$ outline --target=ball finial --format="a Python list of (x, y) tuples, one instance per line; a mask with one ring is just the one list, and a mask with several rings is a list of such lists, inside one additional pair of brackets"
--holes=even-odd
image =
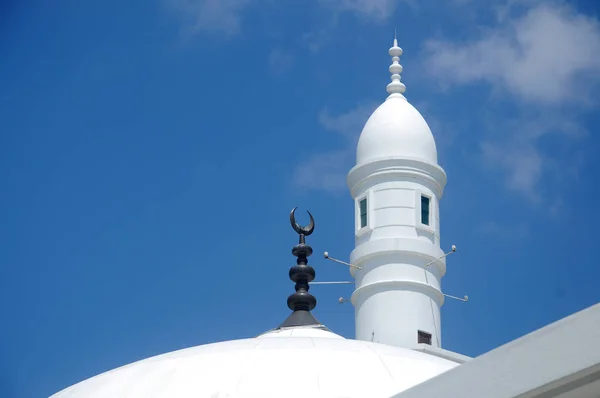
[(400, 75), (403, 69), (399, 62), (400, 56), (402, 55), (403, 51), (398, 45), (396, 37), (394, 38), (393, 45), (389, 50), (389, 54), (392, 58), (392, 63), (389, 68), (390, 73), (392, 74), (391, 78), (392, 82), (387, 85), (387, 91), (390, 95), (390, 97), (395, 96), (399, 96), (403, 97), (406, 87), (401, 81), (401, 77)]

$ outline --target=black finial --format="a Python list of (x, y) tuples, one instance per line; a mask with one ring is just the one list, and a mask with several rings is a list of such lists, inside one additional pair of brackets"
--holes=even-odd
[(290, 279), (295, 283), (295, 288), (296, 292), (290, 295), (287, 300), (287, 305), (293, 312), (280, 327), (293, 326), (321, 325), (310, 313), (316, 306), (317, 302), (315, 297), (309, 293), (309, 284), (315, 277), (315, 270), (308, 263), (308, 258), (313, 252), (312, 248), (306, 244), (306, 236), (311, 235), (314, 230), (315, 224), (312, 214), (308, 211), (310, 222), (308, 226), (303, 227), (298, 224), (295, 219), (296, 207), (290, 212), (290, 221), (293, 228), (299, 236), (299, 243), (293, 247), (292, 254), (297, 257), (297, 265), (290, 268), (289, 275)]
[(297, 207), (291, 210), (290, 217), (290, 222), (293, 228), (299, 236), (299, 244), (305, 244), (305, 237), (311, 235), (314, 230), (315, 225), (313, 215), (307, 210), (310, 218), (310, 222), (308, 226), (302, 227), (296, 222), (295, 217), (295, 212), (297, 209)]
[(308, 265), (308, 257), (312, 254), (313, 250), (305, 241), (305, 237), (311, 234), (314, 230), (314, 220), (312, 214), (308, 211), (310, 218), (310, 222), (308, 226), (302, 227), (295, 221), (295, 213), (297, 207), (290, 212), (290, 221), (293, 228), (299, 236), (299, 241), (298, 245), (294, 246), (292, 250), (292, 254), (297, 257), (297, 265), (290, 268), (289, 275), (290, 279), (296, 283), (295, 288), (296, 292), (289, 296), (287, 302), (289, 308), (293, 311), (303, 310), (310, 311), (316, 307), (316, 299), (308, 292), (309, 288), (309, 284), (315, 277), (315, 271), (312, 267)]

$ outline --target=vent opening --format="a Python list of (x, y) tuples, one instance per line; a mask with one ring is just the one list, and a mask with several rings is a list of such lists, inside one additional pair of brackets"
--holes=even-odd
[(429, 333), (419, 330), (418, 333), (418, 343), (421, 344), (426, 344), (431, 345), (432, 343), (432, 335)]

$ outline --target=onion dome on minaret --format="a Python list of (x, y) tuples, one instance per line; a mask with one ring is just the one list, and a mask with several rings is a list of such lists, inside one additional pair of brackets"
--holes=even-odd
[(295, 292), (288, 297), (287, 302), (288, 307), (294, 312), (280, 325), (280, 328), (300, 326), (321, 325), (320, 323), (310, 312), (316, 307), (317, 301), (315, 297), (309, 292), (309, 283), (315, 279), (315, 269), (308, 264), (308, 257), (312, 254), (313, 250), (311, 246), (306, 243), (306, 237), (313, 233), (315, 225), (313, 215), (308, 211), (310, 221), (308, 226), (303, 227), (298, 224), (295, 219), (296, 207), (290, 212), (290, 221), (293, 229), (299, 236), (299, 243), (292, 248), (292, 254), (297, 257), (297, 264), (291, 267), (289, 271), (289, 277), (295, 284)]
[(357, 145), (356, 160), (357, 165), (366, 164), (381, 159), (393, 157), (408, 158), (425, 161), (433, 165), (437, 165), (437, 150), (433, 135), (426, 121), (416, 108), (408, 102), (404, 95), (406, 88), (405, 84), (401, 82), (401, 74), (403, 70), (400, 60), (403, 50), (398, 46), (397, 39), (393, 39), (393, 46), (387, 51), (392, 58), (392, 64), (388, 67), (391, 74), (391, 82), (385, 87), (389, 95), (370, 117), (363, 128)]

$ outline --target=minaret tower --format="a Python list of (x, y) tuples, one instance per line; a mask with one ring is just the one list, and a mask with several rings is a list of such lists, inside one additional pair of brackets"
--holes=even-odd
[(393, 62), (389, 68), (392, 82), (387, 85), (388, 98), (375, 111), (366, 122), (357, 145), (356, 164), (349, 172), (347, 180), (351, 195), (355, 202), (355, 248), (350, 255), (351, 263), (363, 269), (350, 268), (357, 287), (350, 298), (355, 308), (356, 339), (410, 348), (422, 342), (441, 348), (440, 309), (445, 299), (441, 291), (441, 280), (446, 271), (445, 259), (435, 261), (444, 254), (440, 247), (439, 203), (446, 183), (446, 174), (437, 162), (437, 151), (434, 138), (425, 120), (403, 95), (406, 89), (401, 80), (402, 67), (399, 62), (402, 51), (395, 38), (393, 46), (388, 50)]

